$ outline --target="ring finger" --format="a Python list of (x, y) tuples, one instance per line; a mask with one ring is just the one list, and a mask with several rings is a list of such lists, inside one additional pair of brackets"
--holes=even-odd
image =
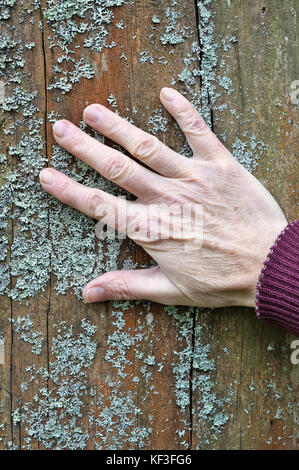
[(77, 182), (58, 171), (52, 168), (42, 169), (40, 176), (40, 181), (44, 189), (55, 197), (60, 201), (73, 207), (85, 214), (93, 218), (97, 219), (113, 228), (117, 229), (126, 233), (126, 217), (123, 216), (135, 212), (135, 202), (116, 197), (103, 191), (93, 188), (89, 188)]
[(163, 177), (154, 173), (148, 169), (143, 167), (133, 160), (120, 152), (101, 143), (84, 132), (67, 120), (56, 121), (53, 127), (54, 136), (58, 144), (99, 172), (101, 175), (122, 187), (138, 197), (158, 193), (161, 186)]

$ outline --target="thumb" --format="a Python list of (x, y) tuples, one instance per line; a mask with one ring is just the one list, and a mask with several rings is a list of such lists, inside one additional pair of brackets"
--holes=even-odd
[(94, 279), (85, 286), (82, 293), (83, 297), (88, 303), (108, 301), (109, 300), (131, 300), (136, 299), (151, 300), (159, 303), (168, 304), (185, 304), (182, 301), (183, 296), (179, 290), (167, 279), (158, 266), (153, 268), (137, 270), (117, 271), (108, 272), (98, 278)]

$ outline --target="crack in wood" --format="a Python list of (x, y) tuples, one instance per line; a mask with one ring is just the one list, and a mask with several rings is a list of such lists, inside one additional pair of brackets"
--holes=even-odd
[[(45, 23), (43, 20), (43, 10), (44, 6), (42, 1), (39, 9), (40, 15), (40, 19), (42, 27), (41, 30), (41, 43), (43, 55), (43, 65), (44, 67), (43, 72), (44, 82), (45, 104), (44, 116), (45, 138), (46, 141), (45, 144), (46, 157), (50, 166), (48, 146), (48, 127), (47, 122), (48, 116), (48, 100), (47, 77), (47, 63), (44, 31)], [(52, 278), (52, 261), (51, 259), (52, 255), (50, 251), (49, 258), (50, 256), (49, 265), (49, 283), (48, 290), (49, 288), (48, 302), (46, 314), (46, 351), (47, 349), (46, 358), (48, 375), (46, 381), (46, 385), (49, 394), (49, 376), (50, 366), (49, 362), (50, 356), (50, 348), (49, 341), (50, 343), (49, 332), (49, 317), (51, 309)], [(50, 239), (50, 206), (48, 209), (48, 233)]]

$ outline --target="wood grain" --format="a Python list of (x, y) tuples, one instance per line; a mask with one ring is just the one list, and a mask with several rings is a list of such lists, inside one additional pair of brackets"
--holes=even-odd
[[(72, 294), (57, 295), (54, 286), (56, 280), (53, 273), (46, 290), (22, 303), (0, 296), (0, 328), (6, 337), (6, 363), (0, 366), (0, 422), (3, 426), (0, 448), (25, 448), (29, 425), (23, 420), (12, 422), (17, 409), (22, 411), (44, 387), (49, 391), (55, 386), (51, 378), (31, 382), (27, 390), (22, 391), (21, 383), (28, 382), (28, 366), (44, 367), (51, 375), (55, 358), (52, 347), (60, 321), (72, 326), (74, 338), (81, 335), (83, 318), (98, 327), (95, 337), (97, 351), (91, 368), (86, 370), (86, 391), (83, 395), (78, 423), (89, 434), (86, 448), (207, 449), (297, 449), (296, 431), (298, 384), (298, 367), (292, 365), (289, 358), (291, 337), (281, 331), (258, 322), (252, 310), (235, 308), (191, 313), (186, 336), (182, 334), (183, 324), (158, 304), (132, 303), (123, 312), (124, 326), (122, 331), (133, 337), (139, 330), (144, 336), (126, 350), (125, 377), (120, 376), (113, 364), (105, 359), (113, 334), (117, 330), (114, 311), (122, 310), (111, 303), (86, 305)], [(282, 3), (278, 0), (226, 1), (213, 2), (216, 43), (222, 38), (235, 35), (237, 39), (226, 52), (219, 48), (220, 59), (225, 57), (225, 72), (232, 80), (233, 94), (225, 94), (217, 84), (220, 97), (211, 112), (213, 128), (218, 136), (228, 135), (225, 143), (230, 149), (238, 137), (246, 141), (254, 134), (269, 146), (259, 158), (255, 173), (276, 198), (290, 220), (298, 217), (298, 174), (295, 125), (298, 110), (290, 101), (290, 83), (298, 77), (296, 61), (296, 14), (299, 6), (295, 0)], [(105, 49), (100, 53), (84, 49), (84, 53), (93, 67), (96, 76), (91, 80), (84, 79), (58, 101), (62, 94), (47, 89), (52, 80), (52, 67), (56, 62), (60, 52), (49, 48), (50, 27), (42, 17), (40, 10), (34, 10), (35, 23), (23, 28), (18, 22), (21, 6), (16, 3), (6, 24), (15, 25), (14, 36), (26, 43), (35, 42), (34, 52), (28, 51), (24, 70), (32, 75), (21, 84), (29, 91), (40, 90), (36, 101), (43, 124), (44, 151), (51, 166), (53, 138), (47, 115), (54, 111), (77, 124), (82, 120), (82, 111), (88, 104), (96, 102), (108, 105), (107, 98), (112, 94), (117, 97), (119, 114), (132, 118), (138, 127), (148, 129), (148, 119), (159, 106), (159, 91), (184, 69), (183, 61), (199, 38), (197, 28), (202, 15), (194, 0), (177, 2), (177, 30), (189, 26), (189, 37), (180, 44), (163, 46), (157, 32), (152, 38), (153, 14), (159, 18), (158, 31), (163, 32), (167, 26), (166, 9), (172, 2), (153, 0), (139, 0), (114, 9), (115, 23), (124, 20), (125, 30), (111, 28), (110, 40), (119, 46)], [(184, 348), (194, 353), (197, 348), (214, 363), (208, 372), (197, 367), (191, 357), (189, 371), (184, 376), (189, 402), (181, 409), (177, 403), (178, 379), (173, 371)], [(30, 344), (21, 342), (10, 321), (30, 313), (35, 329), (44, 335), (42, 354), (33, 357)], [(101, 415), (103, 409), (114, 410), (112, 403), (114, 390), (119, 400), (132, 400), (127, 408), (131, 413), (125, 436), (121, 435), (127, 415), (123, 417), (112, 414), (112, 424), (105, 427)], [(141, 265), (149, 263), (149, 259), (140, 248), (126, 241), (121, 248), (119, 267), (128, 256)], [(158, 132), (158, 137), (173, 148), (182, 146), (182, 137), (172, 124), (168, 133)], [(146, 50), (152, 57), (167, 56), (168, 63), (141, 64), (139, 53)], [(0, 134), (3, 150), (21, 138), (18, 132), (13, 137)], [(219, 413), (228, 416), (228, 422), (212, 429), (210, 417), (216, 419)], [(202, 388), (194, 386), (205, 375), (210, 387), (207, 399)], [(215, 400), (211, 414), (202, 419), (201, 414), (209, 399)], [(46, 448), (43, 439), (33, 437), (30, 442), (32, 449)], [(146, 439), (134, 438), (134, 429), (146, 429)], [(82, 51), (80, 39), (72, 45), (78, 59)], [(144, 359), (154, 355), (155, 366), (145, 365)], [(15, 222), (11, 222), (10, 244), (16, 230)], [(183, 92), (186, 86), (178, 80), (176, 87)], [(218, 105), (225, 102), (228, 107), (220, 112)], [(180, 308), (182, 319), (189, 309)], [(173, 123), (167, 112), (163, 109), (163, 116)], [(218, 75), (225, 73), (218, 62)], [(193, 90), (200, 91), (199, 78)], [(62, 417), (60, 421), (67, 425), (68, 417)], [(41, 19), (44, 27), (43, 33), (38, 26)], [(11, 158), (10, 167), (14, 168), (16, 162)], [(128, 60), (119, 58), (123, 52)], [(110, 384), (120, 382), (115, 388)]]

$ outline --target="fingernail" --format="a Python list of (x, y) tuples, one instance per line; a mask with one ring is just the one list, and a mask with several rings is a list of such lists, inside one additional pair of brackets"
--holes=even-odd
[(172, 89), (168, 88), (163, 88), (162, 93), (163, 91), (163, 96), (164, 96), (166, 100), (171, 101), (175, 98), (175, 93)]
[(94, 106), (89, 106), (91, 107), (86, 108), (84, 112), (84, 118), (85, 118), (89, 121), (94, 123), (100, 120), (102, 113), (99, 109)]
[(50, 185), (54, 183), (55, 179), (54, 173), (50, 170), (45, 169), (40, 172), (40, 181), (44, 184)]
[(53, 127), (53, 131), (56, 136), (59, 137), (65, 137), (68, 133), (70, 130), (70, 126), (64, 121), (56, 121)]
[(86, 301), (89, 302), (93, 302), (100, 301), (103, 299), (104, 295), (104, 290), (103, 288), (98, 286), (99, 287), (95, 287), (89, 288), (83, 296)]

